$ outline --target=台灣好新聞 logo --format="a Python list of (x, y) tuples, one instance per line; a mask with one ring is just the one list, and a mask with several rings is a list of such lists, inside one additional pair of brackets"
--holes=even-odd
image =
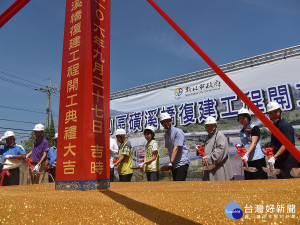
[(183, 89), (181, 88), (177, 88), (176, 90), (175, 88), (174, 94), (177, 98), (178, 97), (182, 95), (183, 91)]
[(238, 203), (234, 202), (231, 202), (227, 204), (225, 208), (225, 213), (228, 218), (233, 219), (238, 219), (242, 218), (243, 214), (242, 208), (241, 207)]

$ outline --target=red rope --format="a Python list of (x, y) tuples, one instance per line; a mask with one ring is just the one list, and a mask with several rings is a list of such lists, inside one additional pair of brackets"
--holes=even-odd
[(0, 186), (2, 186), (4, 178), (5, 175), (10, 176), (11, 174), (10, 175), (9, 170), (5, 169), (3, 169), (1, 175), (0, 174), (1, 177)]
[(206, 54), (179, 26), (152, 0), (147, 0), (158, 12), (181, 36), (204, 60), (220, 77), (237, 95), (251, 110), (269, 129), (277, 138), (300, 163), (300, 153), (297, 149), (279, 130), (260, 110), (240, 89), (212, 60)]
[(0, 15), (0, 28), (8, 21), (20, 10), (31, 0), (16, 0), (9, 8)]

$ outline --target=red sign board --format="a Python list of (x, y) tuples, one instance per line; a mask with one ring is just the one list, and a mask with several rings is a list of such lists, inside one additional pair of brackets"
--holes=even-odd
[(56, 184), (56, 189), (64, 189), (89, 190), (109, 187), (109, 127), (110, 77), (110, 0), (67, 0), (66, 7), (63, 56), (62, 68), (60, 102), (58, 137), (58, 150)]

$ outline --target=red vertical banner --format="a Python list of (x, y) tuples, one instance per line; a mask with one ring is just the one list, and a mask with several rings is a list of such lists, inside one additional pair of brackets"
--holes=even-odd
[(67, 0), (66, 7), (63, 56), (62, 68), (60, 102), (58, 138), (58, 149), (56, 183), (56, 189), (90, 190), (107, 188), (110, 186), (109, 175), (109, 133), (110, 113), (109, 109), (110, 99), (110, 0)]

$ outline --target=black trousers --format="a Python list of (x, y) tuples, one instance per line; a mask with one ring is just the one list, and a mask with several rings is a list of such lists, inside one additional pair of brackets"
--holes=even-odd
[[(4, 175), (5, 176), (3, 182), (3, 186), (19, 185), (19, 183), (20, 173), (19, 168), (14, 168), (16, 169), (10, 169), (9, 172), (11, 174), (10, 176)], [(1, 173), (2, 171), (2, 170), (0, 171)]]
[(114, 168), (110, 168), (110, 182), (113, 182), (114, 178)]
[(294, 177), (290, 175), (290, 170), (292, 169), (288, 168), (280, 168), (280, 172), (281, 172), (280, 174), (276, 175), (277, 179), (290, 179), (294, 178)]
[(182, 166), (181, 166), (177, 168), (174, 170), (172, 170), (173, 181), (185, 181), (187, 176), (187, 173), (189, 165), (187, 164)]
[(159, 177), (159, 172), (158, 171), (156, 172), (146, 172), (147, 180), (148, 181), (158, 181)]
[(119, 175), (119, 181), (122, 182), (131, 182), (131, 180), (133, 173), (129, 174), (123, 175)]
[[(55, 182), (56, 172), (56, 167), (52, 167), (51, 169), (50, 167), (49, 173), (52, 175), (53, 179), (52, 179), (50, 175), (48, 175), (48, 182), (50, 183)], [(52, 180), (54, 179), (54, 181)]]
[(265, 158), (261, 158), (263, 159), (260, 159), (252, 161), (248, 161), (248, 166), (251, 167), (255, 167), (257, 168), (257, 172), (252, 172), (244, 171), (244, 174), (245, 180), (249, 180), (264, 179), (268, 179), (268, 177), (267, 173), (263, 171), (262, 167), (266, 167), (266, 162)]

